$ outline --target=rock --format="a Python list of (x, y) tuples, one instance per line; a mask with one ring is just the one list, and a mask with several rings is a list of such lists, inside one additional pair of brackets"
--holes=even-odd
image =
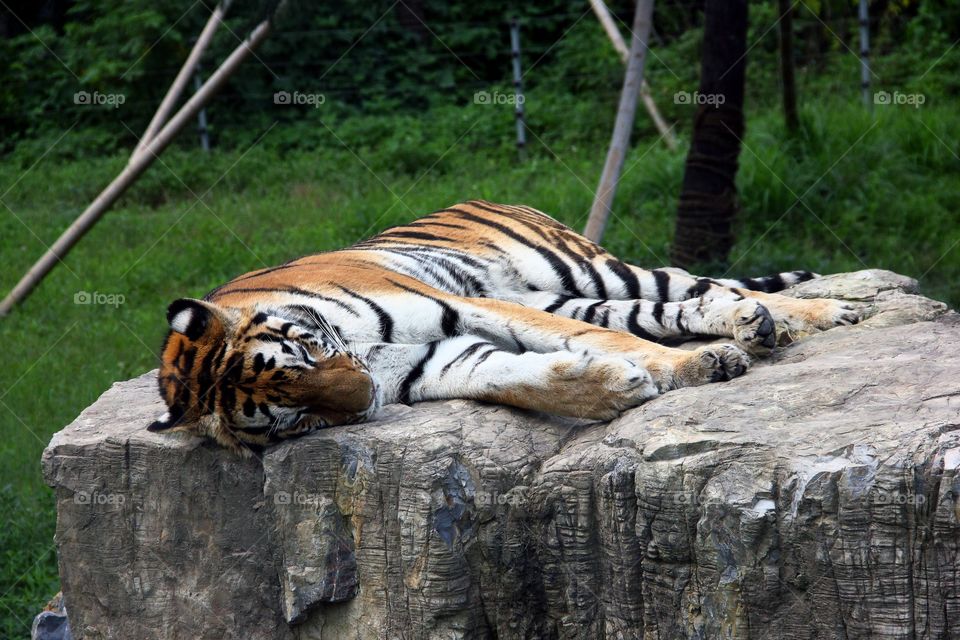
[(200, 439), (150, 434), (144, 428), (162, 409), (152, 373), (115, 385), (52, 440), (43, 457), (44, 475), (57, 494), (60, 574), (77, 638), (641, 638), (931, 638), (952, 637), (960, 627), (960, 412), (960, 316), (915, 293), (915, 281), (874, 270), (803, 283), (791, 293), (802, 296), (831, 294), (862, 301), (872, 316), (861, 325), (836, 329), (795, 342), (735, 381), (671, 392), (606, 424), (580, 424), (507, 408), (462, 401), (387, 407), (376, 422), (330, 429), (267, 451), (262, 459), (242, 460)]
[(67, 614), (63, 601), (62, 593), (58, 593), (48, 604), (43, 611), (34, 618), (31, 630), (31, 640), (73, 640), (68, 621)]

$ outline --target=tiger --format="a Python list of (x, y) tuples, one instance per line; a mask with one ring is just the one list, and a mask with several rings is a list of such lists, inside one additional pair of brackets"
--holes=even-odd
[[(601, 422), (674, 389), (730, 380), (746, 373), (753, 357), (766, 356), (786, 338), (859, 322), (862, 313), (850, 303), (831, 299), (799, 299), (777, 294), (785, 288), (818, 276), (806, 270), (738, 280), (695, 276), (676, 268), (644, 269), (619, 260), (599, 245), (535, 208), (474, 200), (441, 209), (405, 225), (393, 227), (345, 249), (313, 254), (239, 276), (198, 299), (182, 298), (170, 303), (157, 383), (168, 411), (147, 428), (153, 432), (185, 432), (206, 437), (244, 457), (321, 428), (370, 421), (385, 404), (461, 398)], [(663, 343), (701, 336), (721, 337), (731, 341), (685, 349)]]

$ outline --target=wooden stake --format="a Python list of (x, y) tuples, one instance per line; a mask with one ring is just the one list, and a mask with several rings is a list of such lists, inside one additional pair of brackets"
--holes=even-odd
[[(200, 138), (201, 147), (204, 152), (210, 152), (210, 146), (207, 122), (206, 110), (204, 105), (197, 114), (198, 131)], [(194, 76), (195, 93), (201, 90), (203, 82), (200, 64), (198, 62)]]
[[(626, 63), (629, 56), (629, 50), (607, 7), (602, 0), (590, 0), (591, 5), (601, 24), (622, 61)], [(678, 145), (676, 137), (660, 113), (652, 97), (648, 83), (644, 80), (641, 85), (640, 96), (647, 111), (668, 148), (672, 151), (676, 150)]]
[(204, 84), (153, 138), (145, 146), (141, 152), (135, 154), (127, 166), (97, 197), (77, 219), (66, 229), (56, 241), (21, 279), (11, 292), (0, 304), (0, 316), (7, 315), (15, 305), (22, 301), (102, 216), (125, 191), (152, 163), (177, 134), (221, 88), (256, 47), (267, 37), (271, 30), (272, 16), (262, 21), (232, 53)]
[(222, 0), (215, 8), (166, 94), (131, 155), (129, 162), (132, 162), (137, 155), (142, 152), (164, 124), (187, 84), (191, 76), (196, 70), (203, 53), (212, 40), (217, 29), (233, 0)]
[(646, 50), (648, 46), (653, 6), (653, 0), (638, 0), (633, 24), (631, 44), (619, 106), (610, 146), (603, 171), (584, 234), (587, 238), (599, 243), (602, 238), (611, 209), (628, 146), (635, 116), (637, 100), (642, 84)]

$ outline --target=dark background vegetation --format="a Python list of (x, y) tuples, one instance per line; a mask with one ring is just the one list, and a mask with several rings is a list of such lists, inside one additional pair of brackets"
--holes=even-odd
[[(273, 35), (207, 109), (213, 151), (200, 152), (195, 132), (187, 130), (13, 316), (0, 320), (0, 340), (6, 353), (0, 386), (0, 637), (25, 637), (31, 617), (57, 589), (54, 496), (42, 483), (38, 459), (47, 440), (112, 382), (153, 368), (167, 302), (183, 295), (201, 295), (232, 275), (346, 243), (468, 197), (527, 203), (582, 228), (609, 141), (623, 69), (586, 2), (438, 1), (314, 3), (290, 2)], [(742, 207), (733, 254), (720, 271), (747, 276), (800, 267), (826, 272), (882, 267), (917, 277), (926, 294), (960, 304), (960, 191), (957, 131), (960, 126), (960, 3), (950, 0), (871, 2), (873, 90), (924, 95), (922, 106), (864, 105), (860, 102), (856, 3), (806, 0), (793, 5), (801, 130), (787, 135), (780, 108), (776, 1), (752, 2), (748, 37), (746, 126), (738, 183)], [(0, 287), (4, 293), (121, 168), (213, 7), (211, 0), (3, 2), (0, 17)], [(698, 88), (703, 5), (683, 1), (657, 5), (647, 73), (656, 101), (682, 141), (680, 153), (667, 152), (642, 108), (605, 243), (616, 253), (643, 266), (666, 264), (694, 107), (674, 102), (674, 93)], [(512, 105), (476, 105), (475, 91), (511, 92), (508, 19), (521, 21), (530, 148), (524, 161), (515, 153)], [(264, 2), (237, 0), (204, 63), (205, 74), (234, 47), (265, 10)], [(81, 90), (124, 95), (127, 101), (116, 109), (74, 104), (73, 95)], [(274, 105), (273, 93), (282, 90), (325, 95), (321, 108)], [(120, 307), (73, 304), (78, 291), (123, 295)], [(611, 4), (626, 33), (633, 7), (622, 0)]]

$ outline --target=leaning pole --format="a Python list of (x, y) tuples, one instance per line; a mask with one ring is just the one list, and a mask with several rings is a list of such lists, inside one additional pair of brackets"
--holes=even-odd
[(273, 19), (277, 15), (276, 11), (259, 23), (203, 85), (144, 146), (136, 149), (127, 165), (121, 172), (62, 234), (21, 279), (0, 304), (0, 317), (7, 315), (17, 304), (21, 302), (96, 223), (116, 201), (154, 161), (186, 124), (190, 122), (237, 70), (242, 63), (271, 32)]
[(643, 81), (645, 57), (648, 45), (653, 7), (653, 0), (638, 0), (632, 30), (632, 37), (626, 71), (613, 133), (608, 153), (597, 191), (585, 229), (584, 235), (595, 242), (601, 241), (609, 216), (627, 151), (635, 117), (637, 102)]

